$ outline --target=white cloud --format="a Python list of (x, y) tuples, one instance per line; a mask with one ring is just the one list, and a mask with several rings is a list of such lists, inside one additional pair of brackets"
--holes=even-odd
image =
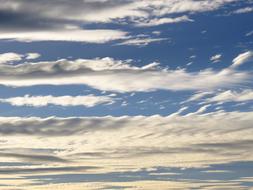
[[(21, 186), (28, 190), (46, 190), (51, 189), (70, 190), (68, 189), (75, 190), (83, 190), (84, 187), (90, 190), (95, 190), (100, 189), (117, 188), (135, 190), (143, 189), (147, 190), (151, 190), (155, 189), (159, 186), (159, 190), (167, 190), (172, 188), (177, 190), (194, 189), (210, 190), (217, 189), (232, 189), (236, 188), (238, 190), (244, 190), (246, 186), (242, 183), (245, 182), (252, 183), (252, 178), (242, 178), (232, 182), (228, 180), (221, 180), (217, 181), (211, 180), (202, 180), (201, 182), (193, 180), (178, 180), (168, 179), (165, 181), (164, 179), (160, 180), (156, 179), (157, 180), (135, 180), (116, 182), (110, 182), (106, 181), (100, 182), (87, 182), (63, 183), (38, 185), (34, 184), (35, 182), (30, 179), (16, 178), (14, 180), (2, 180), (4, 184), (8, 184), (12, 183), (12, 186), (8, 185), (4, 186), (9, 188), (7, 190), (15, 190)], [(149, 175), (152, 176), (154, 173)], [(166, 174), (172, 174), (173, 173), (168, 173)], [(161, 173), (161, 175), (166, 173)], [(4, 188), (0, 190), (5, 190)], [(155, 173), (157, 175), (158, 173)], [(253, 189), (248, 189), (251, 190)]]
[(247, 51), (247, 52), (240, 54), (233, 60), (233, 64), (230, 66), (233, 68), (235, 68), (245, 63), (253, 60), (253, 51)]
[(155, 14), (156, 13), (159, 15), (168, 14), (179, 13), (183, 13), (187, 12), (196, 13), (201, 12), (212, 11), (218, 9), (228, 3), (234, 2), (237, 0), (221, 0), (205, 1), (207, 0), (201, 1), (188, 0), (182, 1), (172, 0), (167, 0), (163, 1), (153, 1), (152, 4), (150, 0), (150, 4), (157, 5), (157, 7), (160, 7), (160, 9), (155, 10)]
[(253, 100), (253, 91), (251, 90), (244, 90), (240, 92), (228, 90), (229, 91), (226, 91), (219, 93), (212, 97), (207, 99), (206, 101), (209, 102), (240, 102), (249, 101)]
[(31, 60), (39, 58), (41, 55), (38, 53), (27, 53), (26, 55), (26, 59), (29, 60)]
[[(184, 69), (176, 70), (163, 69), (156, 64), (150, 68), (150, 64), (141, 67), (133, 66), (131, 64), (131, 60), (121, 61), (110, 58), (98, 58), (96, 59), (80, 59), (72, 61), (66, 60), (62, 60), (47, 62), (27, 63), (16, 65), (0, 65), (1, 68), (0, 73), (0, 84), (8, 86), (20, 86), (43, 85), (67, 85), (65, 84), (87, 85), (100, 90), (121, 92), (144, 91), (151, 91), (159, 89), (170, 90), (212, 90), (217, 88), (228, 87), (242, 83), (249, 82), (250, 77), (250, 73), (246, 71), (237, 71), (234, 69), (227, 68), (220, 71), (216, 71), (209, 69), (196, 72), (188, 72)], [(246, 54), (242, 54), (233, 60), (233, 64), (231, 67), (242, 64), (248, 60), (251, 55)], [(208, 84), (204, 81), (210, 81)]]
[(194, 62), (189, 62), (185, 65), (187, 66), (191, 66), (193, 63)]
[(168, 116), (173, 117), (179, 115), (184, 112), (184, 111), (188, 109), (187, 105), (186, 107), (184, 107), (180, 108), (177, 112), (173, 113), (170, 115)]
[(105, 96), (85, 95), (87, 96), (59, 96), (57, 97), (49, 95), (50, 96), (31, 96), (27, 95), (23, 97), (15, 97), (3, 99), (0, 99), (0, 102), (4, 103), (8, 103), (14, 106), (26, 106), (41, 107), (50, 105), (69, 106), (78, 106), (93, 107), (100, 104), (111, 104), (115, 101), (112, 98)]
[(189, 116), (198, 115), (204, 113), (207, 109), (207, 108), (211, 106), (212, 105), (205, 105), (201, 107), (195, 112), (190, 113), (185, 116)]
[(12, 62), (21, 61), (23, 57), (23, 55), (11, 52), (10, 53), (6, 53), (0, 54), (0, 64), (10, 63)]
[(58, 30), (40, 31), (18, 32), (1, 32), (0, 35), (0, 39), (5, 40), (14, 40), (23, 42), (44, 41), (65, 41), (76, 42), (97, 43), (104, 43), (112, 41), (126, 38), (127, 33), (122, 31), (116, 30), (93, 30), (71, 29), (65, 30), (67, 29), (63, 30)]
[(244, 7), (246, 8), (241, 8), (232, 12), (235, 14), (239, 14), (248, 13), (253, 11), (253, 7)]
[[(83, 85), (87, 85), (96, 89), (107, 91), (125, 92), (142, 91), (151, 91), (159, 89), (170, 90), (208, 90), (225, 87), (227, 88), (242, 83), (249, 82), (250, 77), (250, 73), (245, 71), (237, 71), (233, 69), (225, 69), (220, 71), (216, 71), (209, 69), (196, 72), (187, 72), (185, 69), (175, 70), (164, 69), (160, 67), (157, 67), (157, 63), (154, 63), (146, 65), (142, 67), (132, 66), (130, 60), (122, 61), (115, 60), (111, 58), (106, 58), (98, 59), (80, 59), (72, 61), (66, 60), (61, 60), (49, 62), (27, 63), (16, 65), (0, 65), (0, 84), (8, 86), (15, 86), (50, 85), (65, 85), (70, 84)], [(207, 84), (206, 81), (210, 81)]]
[(192, 96), (187, 100), (183, 102), (182, 103), (182, 104), (188, 102), (196, 101), (200, 101), (200, 100), (204, 103), (209, 103), (216, 102), (220, 103), (231, 102), (243, 102), (252, 101), (253, 99), (253, 91), (250, 89), (246, 89), (238, 91), (234, 90), (230, 90), (214, 92), (201, 92), (197, 93)]
[(222, 54), (217, 54), (213, 56), (210, 58), (210, 62), (211, 61), (214, 63), (220, 62), (220, 60), (222, 56)]
[(10, 52), (6, 53), (0, 54), (0, 64), (12, 64), (12, 63), (24, 60), (24, 59), (27, 60), (38, 59), (36, 58), (40, 57), (40, 54), (36, 53), (34, 53), (20, 54), (12, 52)]
[(135, 46), (139, 46), (141, 47), (149, 45), (151, 43), (165, 41), (169, 39), (167, 38), (155, 38), (148, 37), (144, 38), (138, 38), (128, 39), (124, 41), (117, 44), (118, 45), (122, 45)]
[(205, 97), (205, 96), (213, 94), (213, 92), (199, 92), (197, 93), (192, 96), (187, 100), (181, 103), (189, 102), (196, 101), (197, 101)]
[(153, 31), (152, 34), (157, 35), (157, 36), (161, 35), (161, 31)]
[(156, 26), (165, 24), (169, 24), (183, 22), (191, 22), (195, 21), (189, 18), (189, 17), (184, 15), (184, 16), (172, 18), (161, 18), (153, 19), (145, 21), (141, 21), (135, 25), (137, 26), (148, 27), (152, 26)]

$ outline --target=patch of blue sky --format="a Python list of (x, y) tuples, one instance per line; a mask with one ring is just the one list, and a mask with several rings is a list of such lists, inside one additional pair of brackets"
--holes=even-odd
[(55, 184), (59, 183), (68, 183), (91, 182), (123, 182), (146, 181), (152, 180), (157, 181), (172, 181), (183, 182), (200, 183), (204, 186), (206, 186), (202, 184), (206, 183), (211, 186), (212, 182), (214, 187), (218, 183), (230, 183), (237, 180), (241, 186), (252, 187), (253, 183), (250, 179), (248, 182), (242, 178), (248, 178), (252, 177), (252, 172), (253, 162), (231, 162), (233, 163), (211, 165), (206, 168), (168, 168), (158, 167), (151, 170), (142, 168), (142, 170), (134, 172), (113, 172), (109, 173), (87, 174), (73, 174), (51, 175), (24, 176), (25, 178), (30, 179), (36, 180), (38, 184), (46, 184), (51, 183)]

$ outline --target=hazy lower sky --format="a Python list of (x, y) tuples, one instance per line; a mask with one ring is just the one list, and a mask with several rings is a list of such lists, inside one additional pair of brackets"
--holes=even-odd
[(253, 189), (253, 19), (253, 0), (31, 0), (0, 0), (0, 190), (95, 190), (99, 189), (114, 190), (162, 190), (173, 189), (190, 190), (229, 189), (244, 190)]

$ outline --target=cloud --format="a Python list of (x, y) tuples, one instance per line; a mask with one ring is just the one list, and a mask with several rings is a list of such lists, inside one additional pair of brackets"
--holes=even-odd
[(207, 108), (211, 106), (210, 103), (209, 105), (205, 105), (201, 107), (195, 112), (190, 113), (185, 116), (189, 116), (201, 114), (205, 112), (206, 112)]
[(245, 34), (245, 36), (248, 36), (246, 37), (253, 35), (253, 31), (251, 31)]
[[(6, 162), (6, 157), (8, 157), (8, 161), (16, 164), (0, 168), (0, 173), (6, 175), (8, 179), (16, 180), (15, 176), (22, 176), (22, 179), (34, 179), (36, 184), (39, 182), (43, 184), (54, 183), (64, 180), (65, 183), (78, 182), (85, 178), (87, 182), (94, 182), (103, 181), (112, 182), (115, 174), (122, 181), (129, 179), (136, 181), (136, 177), (141, 175), (146, 179), (143, 173), (146, 169), (153, 173), (155, 168), (159, 168), (159, 172), (163, 172), (162, 168), (196, 168), (200, 168), (210, 170), (210, 166), (214, 164), (224, 164), (239, 161), (253, 161), (252, 143), (253, 139), (252, 135), (253, 112), (214, 112), (206, 114), (180, 115), (181, 113), (165, 117), (157, 115), (146, 117), (147, 116), (97, 117), (83, 117), (61, 118), (53, 117), (47, 118), (29, 117), (25, 118), (17, 117), (0, 117), (0, 133), (2, 136), (0, 155), (0, 162)], [(139, 170), (141, 174), (136, 174), (131, 179), (130, 175)], [(27, 164), (18, 167), (18, 163)], [(157, 176), (158, 182), (161, 176)], [(186, 110), (186, 108), (182, 108), (181, 111)], [(8, 184), (13, 184), (10, 180)]]
[(57, 97), (49, 95), (50, 96), (31, 96), (27, 95), (23, 97), (16, 97), (4, 99), (0, 99), (0, 102), (4, 103), (8, 103), (14, 106), (26, 106), (41, 107), (50, 105), (69, 106), (78, 106), (93, 107), (100, 104), (106, 104), (104, 103), (111, 104), (115, 102), (112, 98), (105, 96), (85, 95), (87, 96), (59, 96)]
[(39, 55), (41, 54), (35, 53), (20, 54), (12, 52), (11, 52), (6, 53), (0, 54), (0, 64), (11, 64), (19, 61), (26, 60), (36, 59), (41, 56)]
[[(63, 59), (61, 60), (47, 62), (27, 63), (16, 65), (0, 65), (0, 84), (7, 86), (21, 87), (22, 86), (45, 85), (64, 85), (68, 84), (83, 85), (87, 85), (93, 88), (105, 91), (125, 92), (144, 91), (152, 91), (160, 89), (167, 90), (210, 90), (225, 87), (227, 88), (236, 85), (249, 82), (251, 74), (246, 71), (237, 71), (234, 69), (227, 68), (220, 71), (215, 71), (211, 69), (208, 69), (197, 72), (188, 72), (184, 69), (176, 70), (170, 70), (166, 68), (158, 67), (157, 63), (140, 67), (134, 66), (131, 64), (131, 60), (122, 61), (111, 58), (98, 58), (96, 59), (79, 59), (72, 61)], [(234, 60), (234, 64), (238, 65), (238, 59), (241, 65), (242, 63), (239, 58)], [(243, 62), (247, 59), (243, 58)], [(209, 80), (209, 84), (205, 82)]]
[(199, 92), (197, 93), (192, 96), (187, 100), (182, 103), (188, 102), (195, 101), (196, 101), (201, 99), (208, 95), (210, 95), (214, 93), (212, 92)]
[(210, 58), (210, 62), (211, 61), (214, 63), (220, 62), (220, 60), (222, 56), (222, 54), (217, 54), (213, 56)]
[[(243, 179), (236, 181), (228, 181), (222, 180), (218, 181), (212, 180), (206, 181), (208, 180), (202, 180), (201, 182), (186, 180), (176, 180), (166, 179), (168, 180), (160, 179), (155, 180), (140, 180), (120, 182), (109, 182), (105, 181), (101, 182), (90, 182), (68, 183), (61, 183), (57, 184), (39, 185), (25, 186), (27, 190), (38, 190), (36, 189), (42, 190), (53, 189), (70, 190), (68, 189), (75, 190), (83, 190), (84, 187), (90, 190), (94, 190), (101, 189), (129, 189), (133, 190), (144, 189), (150, 190), (155, 189), (159, 186), (159, 190), (167, 190), (172, 188), (177, 190), (192, 189), (200, 189), (204, 190), (221, 189), (231, 189), (235, 188), (239, 190), (244, 190), (245, 186), (240, 183)], [(17, 190), (18, 186), (10, 187), (8, 185), (8, 190)], [(250, 183), (252, 181), (246, 178), (245, 181)], [(25, 180), (29, 182), (29, 180)], [(18, 180), (21, 181), (21, 179)]]
[(236, 102), (245, 102), (252, 101), (253, 99), (253, 91), (250, 89), (246, 89), (242, 90), (230, 90), (214, 92), (201, 92), (197, 93), (192, 96), (187, 100), (181, 103), (183, 103), (195, 101), (202, 101), (202, 103), (211, 103), (215, 102), (217, 103)]
[(11, 53), (8, 53), (0, 54), (0, 64), (3, 64), (17, 61), (21, 61), (23, 56), (23, 55), (15, 53), (9, 52)]
[(244, 90), (240, 92), (238, 92), (229, 90), (227, 91), (226, 91), (216, 94), (212, 97), (207, 99), (206, 101), (209, 102), (240, 102), (249, 101), (253, 100), (253, 91), (251, 90)]
[(26, 55), (26, 59), (29, 60), (31, 60), (39, 58), (41, 55), (38, 53), (27, 53)]
[(233, 10), (233, 14), (239, 14), (248, 13), (253, 11), (253, 7), (244, 7), (246, 8), (241, 8), (234, 11)]
[(191, 19), (184, 15), (184, 16), (172, 18), (166, 18), (152, 19), (145, 22), (141, 21), (142, 22), (135, 24), (138, 26), (146, 27), (155, 26), (166, 24), (178, 23), (183, 22), (191, 22), (195, 21)]
[(59, 173), (78, 172), (84, 172), (85, 170), (94, 169), (97, 167), (90, 167), (92, 166), (87, 167), (83, 166), (72, 166), (74, 167), (68, 166), (70, 167), (43, 167), (31, 168), (33, 167), (27, 168), (1, 168), (0, 173), (1, 174), (29, 174), (33, 173), (34, 174), (51, 173), (55, 172)]
[(247, 52), (240, 54), (233, 60), (233, 64), (230, 66), (233, 68), (235, 68), (245, 63), (253, 60), (253, 51), (247, 51)]
[(133, 46), (137, 46), (141, 47), (146, 46), (152, 43), (164, 41), (168, 40), (168, 38), (155, 38), (147, 37), (143, 37), (141, 38), (136, 38), (128, 39), (124, 41), (117, 44), (118, 45), (124, 45)]
[[(16, 153), (12, 153), (0, 152), (0, 157), (12, 158), (12, 157), (17, 159), (22, 160), (26, 162), (44, 162), (48, 163), (53, 162), (51, 163), (58, 162), (66, 162), (66, 160), (53, 156), (47, 155), (38, 154), (36, 155), (29, 155)], [(0, 173), (8, 173), (8, 171), (3, 171), (1, 168)], [(10, 170), (9, 172), (11, 172)]]
[[(203, 1), (186, 0), (182, 1), (173, 0), (157, 1), (150, 0), (136, 1), (131, 0), (127, 1), (103, 0), (104, 1), (96, 0), (92, 1), (88, 0), (77, 0), (72, 2), (57, 0), (50, 1), (48, 0), (42, 2), (38, 0), (31, 2), (27, 0), (1, 0), (1, 12), (3, 16), (2, 21), (16, 22), (16, 19), (19, 19), (19, 23), (23, 22), (23, 25), (45, 24), (58, 20), (70, 20), (92, 22), (108, 22), (116, 19), (120, 19), (128, 17), (133, 18), (138, 18), (154, 16), (160, 16), (177, 13), (186, 13), (188, 12), (195, 13), (216, 10), (223, 6), (237, 0), (225, 0)], [(43, 18), (43, 20), (48, 22), (37, 22), (33, 21), (39, 18)], [(32, 15), (36, 17), (28, 17)]]
[[(246, 52), (237, 56), (230, 67), (224, 68), (217, 67), (198, 70), (197, 65), (189, 70), (165, 67), (157, 62), (137, 63), (132, 60), (119, 60), (112, 58), (77, 59), (73, 58), (45, 61), (36, 60), (40, 55), (36, 53), (21, 54), (17, 53), (4, 57), (0, 67), (0, 84), (5, 89), (16, 91), (11, 87), (30, 87), (24, 89), (29, 91), (35, 85), (82, 85), (103, 91), (104, 96), (86, 95), (75, 96), (31, 95), (22, 96), (14, 94), (0, 101), (17, 106), (29, 106), (38, 107), (51, 105), (91, 107), (102, 104), (113, 103), (121, 95), (139, 103), (155, 101), (156, 98), (170, 98), (165, 101), (159, 101), (154, 111), (166, 105), (172, 108), (159, 113), (165, 113), (178, 106), (177, 102), (172, 101), (168, 92), (156, 93), (137, 93), (161, 90), (175, 91), (188, 90), (188, 92), (178, 92), (174, 94), (187, 99), (186, 93), (197, 93), (189, 101), (203, 100), (204, 105), (194, 102), (194, 110), (184, 105), (177, 111), (167, 116), (154, 115), (150, 116), (94, 117), (72, 117), (62, 118), (53, 116), (48, 118), (32, 117), (0, 117), (0, 189), (42, 189), (157, 189), (224, 189), (244, 189), (251, 185), (247, 180), (243, 185), (238, 177), (232, 179), (233, 174), (242, 177), (241, 167), (251, 168), (253, 160), (252, 144), (253, 140), (253, 114), (251, 110), (243, 107), (244, 112), (236, 111), (227, 112), (223, 111), (211, 112), (214, 108), (212, 102), (237, 102), (252, 101), (252, 90), (227, 90), (252, 85), (252, 71), (240, 66), (252, 60), (252, 55)], [(136, 46), (144, 46), (165, 40), (162, 36), (136, 36), (118, 29), (122, 27), (131, 29), (142, 30), (146, 33), (152, 32), (154, 28), (144, 28), (154, 26), (198, 20), (197, 13), (218, 10), (215, 14), (227, 9), (223, 7), (237, 0), (138, 0), (70, 0), (0, 0), (0, 39), (25, 42), (44, 41), (54, 41), (96, 43), (106, 43), (112, 41), (116, 44)], [(208, 173), (196, 176), (196, 172), (231, 166), (234, 163), (239, 171), (219, 175)], [(219, 54), (211, 57), (211, 61), (216, 62), (222, 59)], [(122, 100), (122, 106), (132, 103)], [(228, 7), (235, 7), (242, 3), (235, 3)], [(176, 176), (170, 175), (177, 168)], [(126, 94), (115, 94), (114, 92), (124, 93), (131, 92)], [(150, 95), (153, 99), (143, 98)], [(240, 167), (234, 162), (241, 162)], [(11, 114), (5, 109), (6, 114)], [(126, 106), (123, 110), (129, 110)]]
[(170, 115), (170, 117), (173, 117), (181, 114), (188, 109), (187, 105), (186, 107), (183, 107), (181, 108), (176, 112)]
[[(38, 0), (31, 1), (25, 0), (0, 0), (0, 25), (1, 29), (0, 36), (0, 40), (13, 40), (22, 42), (43, 41), (57, 41), (74, 42), (97, 43), (105, 43), (113, 40), (126, 39), (126, 33), (117, 29), (111, 29), (107, 27), (102, 27), (105, 29), (99, 29), (98, 23), (113, 23), (117, 25), (128, 23), (134, 26), (143, 27), (155, 26), (163, 24), (169, 24), (183, 22), (192, 22), (189, 16), (197, 13), (216, 10), (224, 6), (238, 0), (225, 0), (203, 1), (185, 0), (187, 1), (169, 0), (161, 1), (145, 0), (139, 1), (129, 0), (125, 1), (107, 0), (77, 0), (69, 2), (65, 0), (45, 0), (42, 2)], [(93, 24), (95, 29), (87, 29), (89, 24)], [(177, 17), (174, 16), (176, 13)]]
[[(179, 14), (204, 12), (216, 10), (223, 6), (237, 0), (224, 0), (204, 1), (184, 0), (186, 1), (168, 0), (163, 1), (157, 0), (156, 1), (150, 0), (137, 1), (131, 0), (126, 1), (106, 0), (101, 1), (97, 0), (92, 1), (88, 0), (77, 0), (72, 2), (57, 0), (46, 0), (42, 2), (38, 0), (31, 2), (27, 0), (1, 0), (0, 16), (1, 14), (0, 24), (6, 31), (11, 30), (31, 30), (52, 29), (63, 28), (64, 25), (71, 23), (98, 23), (119, 22), (122, 20), (129, 20), (133, 22), (140, 23), (141, 20), (145, 19), (149, 23), (158, 23), (162, 24), (169, 23), (173, 23), (172, 19), (167, 17), (168, 14)], [(180, 16), (187, 18), (187, 15), (180, 15)]]
[[(201, 115), (200, 112), (195, 114), (178, 115), (163, 117), (158, 115), (147, 117), (143, 116), (103, 117), (59, 118), (40, 118), (32, 117), (28, 118), (10, 117), (0, 117), (0, 132), (4, 139), (9, 139), (2, 144), (14, 158), (21, 159), (40, 159), (43, 154), (38, 152), (44, 149), (52, 149), (42, 159), (60, 158), (68, 162), (78, 162), (75, 164), (91, 163), (93, 166), (99, 167), (103, 165), (103, 160), (108, 162), (111, 166), (119, 162), (125, 163), (128, 167), (137, 168), (161, 166), (162, 163), (164, 167), (195, 167), (206, 166), (210, 164), (236, 161), (253, 160), (253, 152), (251, 151), (252, 135), (252, 112), (217, 112)], [(20, 151), (23, 148), (30, 148), (29, 157), (24, 156), (18, 157), (19, 153), (15, 151), (16, 145), (18, 143)], [(121, 164), (116, 164), (114, 170), (124, 167)], [(0, 160), (6, 158), (5, 154), (0, 155)], [(142, 162), (138, 162), (144, 157), (146, 158)], [(160, 159), (151, 159), (158, 156)], [(101, 165), (97, 162), (101, 160)], [(92, 162), (95, 158), (96, 162)]]
[(116, 30), (93, 30), (73, 29), (64, 29), (60, 30), (56, 30), (40, 31), (36, 31), (14, 32), (0, 32), (0, 39), (5, 40), (14, 40), (22, 42), (44, 41), (63, 41), (76, 42), (97, 43), (104, 43), (112, 41), (126, 38), (127, 33), (122, 31)]

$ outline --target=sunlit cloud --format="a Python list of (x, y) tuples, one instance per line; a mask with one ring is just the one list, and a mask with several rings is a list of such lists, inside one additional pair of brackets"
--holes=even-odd
[(233, 10), (233, 14), (240, 14), (253, 12), (253, 7), (244, 7), (246, 8), (241, 8), (234, 11)]
[[(156, 115), (148, 117), (143, 116), (105, 117), (57, 118), (53, 117), (49, 118), (42, 118), (32, 117), (28, 118), (12, 117), (4, 117), (0, 118), (0, 133), (3, 135), (1, 143), (3, 147), (0, 152), (0, 162), (6, 162), (6, 156), (10, 162), (17, 163), (27, 163), (26, 166), (18, 167), (20, 166), (2, 167), (2, 173), (10, 176), (19, 174), (23, 176), (32, 176), (35, 180), (37, 175), (51, 175), (80, 174), (102, 174), (106, 177), (111, 172), (126, 172), (126, 179), (130, 172), (141, 170), (144, 168), (150, 169), (150, 173), (155, 173), (152, 169), (160, 166), (167, 167), (190, 168), (204, 168), (213, 164), (224, 164), (239, 161), (253, 161), (253, 155), (251, 145), (253, 141), (252, 135), (252, 112), (217, 112), (206, 114), (199, 113), (185, 115), (181, 116), (177, 114), (165, 117)], [(109, 183), (111, 179), (107, 179)], [(69, 178), (70, 183), (72, 178)]]
[(15, 53), (10, 52), (8, 53), (0, 54), (0, 64), (8, 63), (17, 61), (21, 61), (23, 56), (23, 55)]
[(49, 95), (50, 96), (31, 96), (27, 95), (23, 97), (15, 97), (4, 99), (0, 99), (0, 102), (4, 103), (8, 103), (14, 106), (24, 106), (41, 107), (50, 105), (67, 106), (78, 106), (93, 107), (100, 104), (110, 104), (114, 103), (114, 101), (111, 97), (103, 96), (88, 95), (84, 96), (59, 96), (57, 97)]
[[(72, 61), (64, 59), (55, 61), (32, 63), (27, 63), (16, 65), (0, 65), (1, 69), (0, 84), (8, 86), (13, 86), (17, 87), (39, 85), (65, 85), (67, 84), (86, 85), (96, 89), (108, 91), (122, 92), (145, 91), (153, 91), (158, 89), (169, 90), (207, 90), (233, 86), (244, 83), (248, 83), (251, 75), (248, 71), (238, 71), (234, 69), (227, 68), (220, 71), (209, 69), (197, 72), (189, 72), (183, 69), (173, 70), (165, 68), (160, 68), (157, 63), (152, 63), (141, 67), (132, 65), (130, 60), (123, 61), (110, 58), (98, 58), (96, 59), (80, 59)], [(240, 57), (239, 55), (233, 62), (232, 68), (238, 65), (241, 65), (249, 59), (247, 56)]]
[(5, 40), (14, 40), (22, 42), (44, 41), (63, 41), (76, 42), (97, 43), (104, 43), (112, 41), (126, 38), (127, 33), (122, 31), (116, 30), (91, 30), (73, 29), (65, 30), (67, 29), (63, 30), (36, 31), (22, 32), (7, 32), (1, 33), (0, 31), (0, 39)]
[[(217, 102), (221, 103), (230, 102), (243, 102), (252, 101), (253, 99), (253, 91), (250, 89), (244, 89), (246, 90), (238, 91), (234, 91), (230, 90), (214, 93), (216, 92), (210, 93), (200, 93), (193, 96), (188, 100), (190, 101), (202, 100), (201, 99), (205, 102)], [(208, 94), (209, 96), (203, 99), (204, 96), (207, 96)]]
[(0, 0), (0, 136), (0, 190), (40, 190), (53, 189), (57, 190), (110, 189), (148, 190), (159, 189), (201, 189), (205, 190), (218, 189), (250, 189), (253, 184), (252, 172), (253, 164), (253, 111), (252, 64), (253, 60), (252, 41), (252, 0), (73, 0)]
[(221, 60), (220, 59), (222, 58), (222, 54), (217, 54), (213, 56), (210, 58), (210, 60), (211, 62), (216, 63), (220, 62)]
[(247, 52), (239, 54), (235, 59), (234, 57), (233, 64), (230, 66), (234, 68), (239, 66), (247, 62), (252, 61), (253, 61), (253, 51), (247, 51)]
[(118, 43), (117, 45), (121, 45), (136, 46), (143, 47), (148, 45), (152, 43), (158, 43), (164, 41), (168, 41), (168, 39), (166, 38), (158, 38), (144, 37), (138, 38), (138, 37), (136, 38), (128, 39), (123, 41), (123, 42)]
[(148, 27), (152, 26), (156, 26), (166, 24), (178, 23), (183, 22), (191, 22), (195, 21), (189, 18), (187, 17), (189, 16), (183, 16), (179, 17), (173, 18), (168, 18), (152, 19), (145, 22), (142, 21), (142, 22), (136, 24), (136, 26)]

